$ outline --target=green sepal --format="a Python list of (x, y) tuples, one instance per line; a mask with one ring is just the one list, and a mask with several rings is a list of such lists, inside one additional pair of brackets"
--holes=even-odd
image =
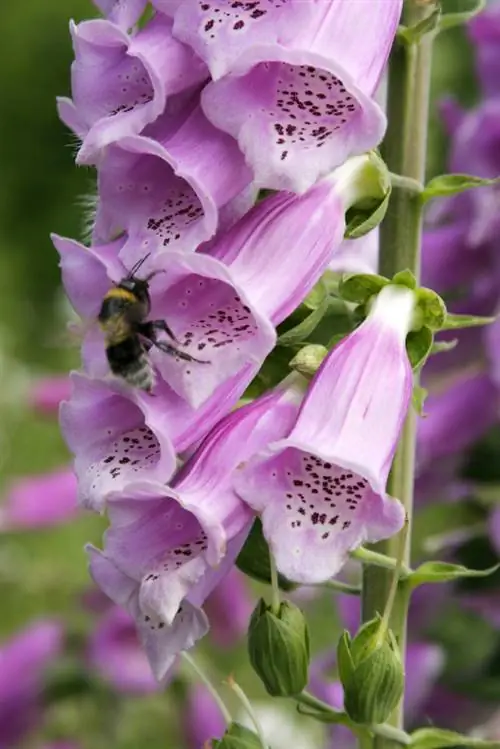
[(299, 351), (290, 362), (290, 368), (300, 373), (305, 377), (310, 378), (316, 373), (324, 359), (328, 354), (328, 348), (319, 344), (308, 344), (299, 350)]
[(269, 694), (273, 696), (293, 696), (301, 693), (307, 685), (310, 656), (309, 634), (306, 620), (301, 610), (294, 604), (289, 601), (281, 602), (278, 613), (273, 612), (272, 607), (268, 606), (264, 600), (260, 599), (251, 617), (248, 632), (248, 651), (251, 664), (254, 670), (260, 678)]
[(410, 749), (443, 749), (447, 747), (465, 747), (472, 749), (500, 749), (500, 741), (490, 741), (463, 735), (455, 732), (437, 728), (422, 728), (415, 731), (411, 734), (411, 738)]
[(221, 739), (212, 739), (212, 749), (263, 749), (262, 744), (258, 736), (253, 731), (238, 723), (232, 722)]
[(428, 394), (428, 390), (423, 387), (419, 385), (414, 385), (412, 393), (412, 405), (418, 415), (421, 417), (425, 416), (424, 409), (424, 405)]
[(318, 306), (314, 309), (297, 325), (279, 336), (278, 340), (278, 344), (288, 347), (292, 347), (304, 342), (308, 338), (318, 325), (329, 310), (332, 301), (338, 300), (331, 300), (329, 296), (325, 296)]
[(468, 190), (474, 188), (493, 185), (498, 183), (500, 179), (488, 179), (465, 174), (445, 174), (435, 177), (429, 181), (420, 195), (422, 202), (425, 203), (431, 199), (437, 197), (454, 195)]
[(378, 199), (372, 198), (364, 203), (355, 205), (346, 212), (346, 229), (344, 235), (344, 239), (357, 239), (365, 235), (378, 226), (384, 218), (389, 204), (391, 190), (389, 189), (387, 193), (384, 197)]
[(344, 690), (344, 708), (348, 716), (355, 722), (361, 724), (374, 724), (383, 723), (399, 703), (404, 690), (404, 671), (397, 643), (391, 630), (385, 631), (384, 637), (380, 640), (380, 629), (383, 625), (379, 616), (362, 625), (353, 639), (345, 631), (339, 641), (337, 649), (337, 659), (340, 679)]
[(439, 6), (434, 9), (432, 13), (416, 24), (410, 27), (400, 26), (397, 31), (397, 40), (407, 45), (412, 45), (418, 43), (422, 38), (424, 36), (437, 28), (440, 22), (441, 14), (441, 8)]
[(414, 275), (411, 270), (406, 269), (396, 273), (392, 278), (391, 282), (392, 284), (405, 286), (411, 290), (415, 290), (417, 288), (417, 284), (416, 279)]
[(371, 297), (379, 293), (389, 282), (387, 278), (376, 274), (344, 274), (339, 282), (338, 291), (339, 296), (346, 301), (354, 303), (363, 304), (367, 302)]
[(474, 570), (461, 565), (457, 565), (449, 563), (437, 561), (429, 561), (422, 564), (411, 573), (409, 577), (409, 583), (412, 588), (417, 587), (422, 584), (431, 583), (446, 582), (464, 578), (480, 578), (489, 576), (500, 569), (500, 563), (494, 566), (483, 570)]
[(440, 330), (449, 330), (476, 327), (493, 323), (498, 318), (494, 317), (479, 316), (460, 314), (453, 314), (447, 313), (446, 317)]
[(464, 4), (464, 0), (462, 0), (461, 5), (469, 6), (466, 9), (454, 12), (447, 13), (443, 13), (440, 20), (438, 29), (440, 32), (459, 26), (466, 24), (469, 20), (482, 11), (486, 6), (486, 0), (467, 0)]
[[(329, 294), (330, 292), (330, 283), (327, 283), (326, 276), (325, 272), (325, 278), (322, 277), (314, 286), (301, 304), (308, 309), (313, 310), (317, 309)], [(336, 289), (336, 282), (335, 287)]]
[[(271, 584), (270, 559), (269, 547), (263, 535), (261, 522), (258, 517), (254, 522), (245, 543), (236, 560), (236, 566), (248, 576), (260, 582)], [(280, 574), (278, 574), (278, 583), (280, 588), (284, 591), (290, 591), (299, 587)]]
[(432, 349), (434, 337), (432, 332), (429, 328), (424, 326), (419, 331), (410, 331), (406, 338), (406, 349), (411, 365), (414, 370), (419, 370), (423, 365), (429, 356)]
[(424, 287), (416, 289), (416, 303), (417, 313), (421, 318), (422, 325), (434, 330), (441, 330), (446, 319), (447, 314), (446, 305), (440, 296), (432, 290)]

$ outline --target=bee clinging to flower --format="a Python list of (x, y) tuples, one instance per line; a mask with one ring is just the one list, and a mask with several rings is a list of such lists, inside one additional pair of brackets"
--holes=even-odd
[(179, 349), (167, 341), (158, 339), (158, 334), (165, 333), (175, 342), (176, 338), (165, 320), (147, 320), (151, 310), (151, 301), (149, 291), (150, 280), (163, 270), (154, 271), (143, 279), (136, 277), (137, 272), (149, 256), (148, 254), (136, 263), (126, 276), (108, 290), (103, 299), (98, 317), (99, 324), (104, 334), (107, 359), (112, 373), (134, 387), (151, 393), (155, 382), (155, 373), (148, 356), (149, 349), (154, 346), (165, 353), (183, 360), (204, 363)]

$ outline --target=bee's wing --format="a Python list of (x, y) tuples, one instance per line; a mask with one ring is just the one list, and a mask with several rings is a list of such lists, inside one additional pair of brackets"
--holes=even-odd
[(88, 333), (97, 327), (94, 319), (82, 319), (80, 320), (74, 320), (67, 323), (65, 329), (51, 336), (48, 345), (55, 348), (75, 348), (81, 346)]

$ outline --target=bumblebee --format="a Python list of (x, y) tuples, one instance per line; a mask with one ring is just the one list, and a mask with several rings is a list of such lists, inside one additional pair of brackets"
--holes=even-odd
[(175, 336), (164, 320), (147, 321), (151, 306), (149, 284), (152, 278), (163, 271), (154, 271), (142, 280), (135, 275), (150, 254), (140, 259), (121, 281), (110, 288), (103, 299), (98, 317), (99, 326), (104, 333), (107, 359), (112, 373), (134, 387), (150, 393), (155, 383), (154, 371), (147, 354), (153, 345), (165, 353), (187, 361), (199, 361), (166, 341), (157, 339), (158, 334), (164, 332), (175, 342)]

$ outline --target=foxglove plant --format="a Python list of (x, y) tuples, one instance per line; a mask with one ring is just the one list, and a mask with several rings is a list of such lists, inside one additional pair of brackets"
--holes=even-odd
[[(88, 545), (90, 574), (105, 595), (126, 611), (125, 630), (133, 622), (156, 680), (166, 685), (176, 661), (212, 628), (227, 640), (246, 626), (247, 601), (233, 585), (234, 566), (272, 586), (272, 603), (260, 599), (248, 624), (250, 661), (270, 694), (290, 697), (321, 721), (336, 722), (357, 734), (364, 748), (386, 749), (395, 741), (420, 749), (419, 736), (404, 733), (401, 697), (404, 661), (419, 665), (408, 701), (419, 704), (443, 662), (436, 646), (420, 640), (405, 651), (404, 638), (410, 592), (423, 582), (450, 579), (441, 567), (410, 569), (406, 518), (412, 514), (416, 427), (414, 411), (421, 411), (424, 395), (417, 378), (430, 353), (443, 348), (434, 333), (484, 321), (453, 317), (435, 290), (419, 287), (422, 204), (440, 192), (435, 183), (423, 188), (428, 98), (433, 1), (372, 0), (369, 12), (350, 0), (234, 0), (152, 0), (95, 0), (106, 18), (70, 25), (75, 54), (72, 72), (72, 99), (59, 99), (60, 116), (81, 141), (76, 162), (97, 167), (97, 195), (91, 246), (54, 235), (66, 291), (75, 310), (84, 320), (96, 320), (104, 297), (137, 266), (150, 287), (150, 320), (165, 320), (181, 356), (145, 349), (156, 376), (151, 394), (110, 376), (103, 332), (91, 323), (82, 346), (83, 371), (71, 375), (72, 395), (61, 406), (61, 428), (74, 457), (80, 504), (109, 515), (102, 550)], [(350, 556), (363, 562), (362, 628), (341, 638), (338, 651), (339, 676), (334, 697), (323, 702), (308, 693), (309, 635), (304, 613), (280, 592), (298, 584), (361, 592), (338, 576)], [(466, 313), (486, 309), (497, 300), (494, 252), (479, 263), (466, 250), (490, 241), (495, 222), (480, 233), (485, 207), (478, 199), (455, 198), (453, 222), (435, 227), (425, 240), (424, 280), (444, 294), (475, 278)], [(468, 445), (463, 427), (482, 397), (480, 435), (494, 417), (488, 407), (496, 386), (475, 370), (476, 378), (428, 401), (433, 414), (418, 432), (419, 466), (431, 475), (437, 446), (453, 458)], [(490, 178), (490, 158), (496, 133), (495, 103), (487, 102), (480, 124), (491, 136), (477, 157), (479, 175)], [(249, 746), (265, 745), (264, 731), (254, 715), (255, 734), (233, 721), (224, 707), (225, 747), (244, 736)], [(375, 98), (398, 28), (400, 37), (389, 68), (388, 120)], [(457, 142), (471, 137), (455, 106), (446, 111)], [(96, 659), (113, 633), (115, 609), (92, 647)], [(143, 343), (125, 301), (115, 321)], [(382, 161), (375, 152), (388, 126)], [(437, 365), (428, 381), (449, 375)], [(437, 728), (429, 740), (436, 748), (442, 738)], [(213, 602), (224, 600), (228, 622)], [(380, 542), (376, 550), (363, 548), (364, 542)], [(381, 276), (374, 273), (378, 254)]]

